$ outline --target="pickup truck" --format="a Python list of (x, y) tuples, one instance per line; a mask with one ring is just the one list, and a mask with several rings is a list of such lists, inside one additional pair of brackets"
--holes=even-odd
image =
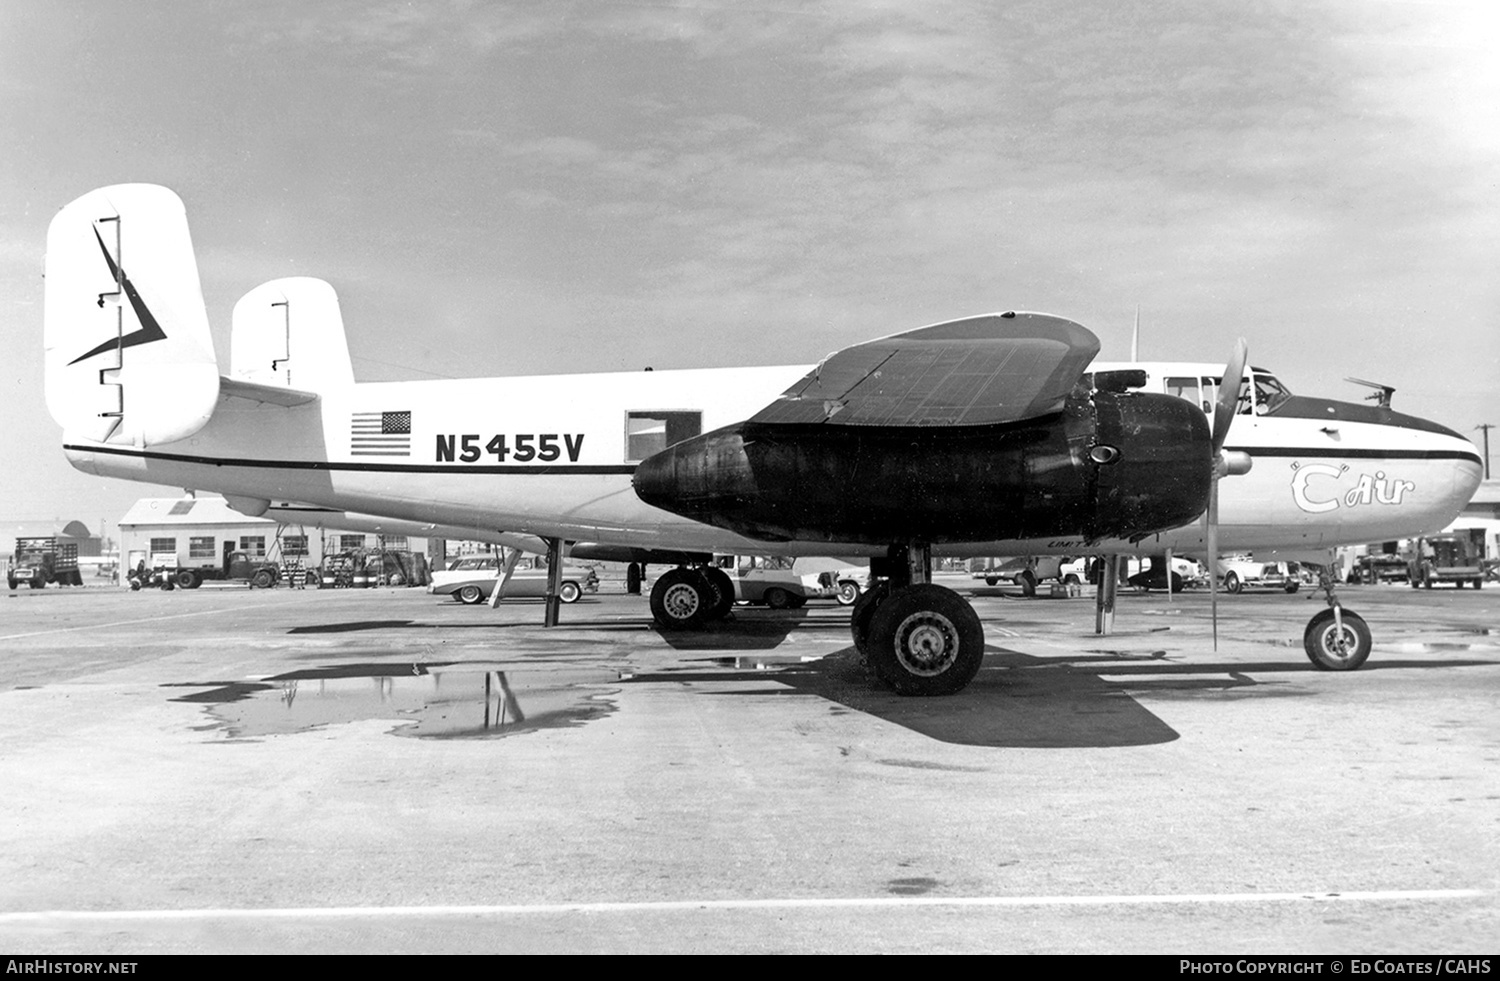
[(1470, 555), (1469, 543), (1466, 538), (1456, 535), (1435, 535), (1417, 539), (1413, 556), (1408, 563), (1409, 582), (1412, 588), (1422, 587), (1430, 589), (1435, 583), (1452, 583), (1459, 589), (1467, 582), (1472, 582), (1476, 589), (1482, 588), (1486, 573), (1480, 557)]

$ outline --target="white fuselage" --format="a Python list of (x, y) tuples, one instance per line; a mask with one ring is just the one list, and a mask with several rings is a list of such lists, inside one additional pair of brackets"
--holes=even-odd
[[(330, 390), (306, 405), (282, 408), (223, 393), (209, 423), (190, 438), (140, 449), (64, 436), (69, 460), (89, 473), (267, 500), (284, 500), (429, 524), (651, 548), (742, 553), (829, 554), (829, 542), (759, 542), (652, 507), (637, 498), (630, 483), (634, 465), (688, 425), (702, 433), (749, 418), (811, 369), (792, 366), (357, 384)], [(1245, 414), (1235, 417), (1225, 448), (1247, 452), (1254, 461), (1250, 473), (1222, 480), (1220, 551), (1317, 552), (1339, 545), (1394, 539), (1439, 529), (1451, 521), (1477, 488), (1482, 471), (1472, 445), (1454, 434), (1401, 425)], [(1204, 532), (1198, 523), (1139, 542), (1087, 542), (1074, 538), (947, 545), (941, 551), (953, 555), (1032, 554), (1102, 551), (1202, 553)], [(1214, 377), (1223, 369), (1197, 364), (1096, 364), (1094, 370), (1139, 369), (1147, 371), (1146, 391), (1162, 392), (1166, 377)], [(872, 554), (884, 549), (855, 545), (842, 552)]]

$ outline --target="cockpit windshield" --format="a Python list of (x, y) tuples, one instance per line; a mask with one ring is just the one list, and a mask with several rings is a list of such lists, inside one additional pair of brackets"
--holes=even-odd
[(1292, 393), (1274, 376), (1263, 373), (1254, 373), (1253, 378), (1255, 389), (1256, 414), (1265, 414), (1272, 413), (1290, 398)]

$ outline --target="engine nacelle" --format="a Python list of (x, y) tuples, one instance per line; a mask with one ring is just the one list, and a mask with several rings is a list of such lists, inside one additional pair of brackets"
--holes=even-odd
[(874, 544), (985, 541), (1068, 536), (1092, 539), (1141, 536), (1189, 523), (1206, 509), (1212, 469), (1210, 428), (1201, 409), (1184, 399), (1155, 394), (1095, 392), (1070, 398), (1062, 413), (1006, 425), (966, 427), (880, 427), (741, 423), (683, 441), (642, 462), (634, 477), (635, 492), (648, 504), (759, 540)]

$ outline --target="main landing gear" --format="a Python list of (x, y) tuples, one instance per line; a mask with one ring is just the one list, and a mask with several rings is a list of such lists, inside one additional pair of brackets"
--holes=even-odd
[[(976, 675), (982, 663), (984, 641), (982, 623), (968, 602), (951, 590), (931, 583), (931, 554), (928, 546), (893, 547), (883, 569), (888, 578), (862, 595), (852, 609), (851, 630), (855, 645), (876, 676), (902, 695), (947, 695), (962, 690)], [(872, 562), (872, 573), (879, 568), (879, 560)]]
[(1334, 594), (1335, 585), (1328, 566), (1323, 566), (1319, 572), (1319, 589), (1326, 591), (1328, 608), (1313, 616), (1304, 631), (1304, 648), (1311, 662), (1320, 670), (1347, 671), (1359, 668), (1369, 656), (1372, 645), (1371, 632), (1363, 619), (1351, 611), (1344, 609)]
[(732, 610), (734, 603), (734, 583), (722, 569), (711, 567), (693, 568), (679, 567), (665, 573), (657, 579), (650, 593), (650, 609), (657, 624), (667, 630), (697, 629), (709, 622), (723, 619)]

